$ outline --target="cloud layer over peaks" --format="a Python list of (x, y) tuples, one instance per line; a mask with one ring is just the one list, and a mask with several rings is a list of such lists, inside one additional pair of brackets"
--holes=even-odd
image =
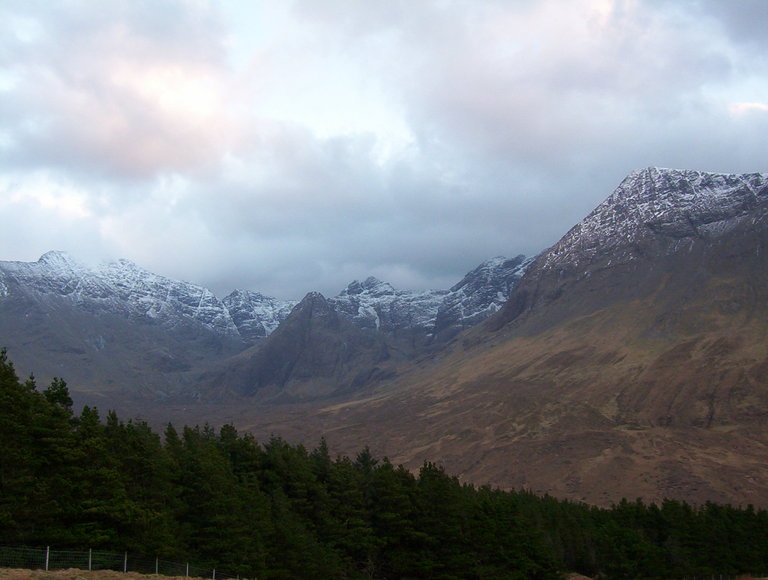
[(86, 260), (125, 257), (159, 273), (204, 284), (220, 295), (240, 287), (296, 299), (311, 289), (334, 295), (352, 279), (374, 275), (402, 288), (448, 287), (483, 259), (500, 254), (536, 253), (551, 244), (609, 194), (628, 171), (650, 165), (730, 172), (764, 171), (768, 129), (767, 11), (762, 0), (723, 3), (713, 0), (483, 0), (360, 2), (349, 0), (240, 1), (234, 0), (109, 0), (102, 2), (6, 0), (0, 7), (0, 259), (33, 260), (49, 249), (63, 249)]

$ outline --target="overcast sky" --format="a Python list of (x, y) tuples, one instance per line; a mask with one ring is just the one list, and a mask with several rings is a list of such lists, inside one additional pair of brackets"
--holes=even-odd
[(534, 254), (551, 245), (609, 194), (629, 171), (651, 165), (723, 172), (768, 171), (768, 0), (1, 0), (0, 5), (0, 260), (33, 261), (50, 249), (65, 250), (86, 262), (125, 257), (156, 273), (205, 285), (221, 296), (238, 287), (298, 300), (311, 289), (333, 296), (352, 280), (374, 275), (404, 289), (448, 288), (482, 260), (498, 255)]

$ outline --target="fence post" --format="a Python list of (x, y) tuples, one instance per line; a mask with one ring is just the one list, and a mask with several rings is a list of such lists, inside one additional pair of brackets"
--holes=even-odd
[(216, 578), (216, 574), (215, 567), (212, 572), (212, 580), (215, 580)]
[(93, 549), (89, 548), (88, 559), (88, 570), (91, 571), (92, 569), (92, 550)]
[(48, 571), (49, 569), (49, 560), (50, 550), (50, 546), (47, 546), (46, 550), (45, 563), (45, 570)]
[(186, 568), (185, 577), (189, 577), (189, 564), (187, 561), (186, 566)]
[(157, 557), (156, 556), (155, 574), (156, 575), (160, 574), (159, 573), (159, 558)]
[(127, 573), (127, 568), (128, 552), (126, 551), (124, 555), (124, 563), (123, 572), (126, 573)]

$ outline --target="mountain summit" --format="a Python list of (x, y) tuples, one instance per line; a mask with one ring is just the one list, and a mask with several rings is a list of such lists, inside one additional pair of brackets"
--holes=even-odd
[(746, 221), (764, 219), (768, 180), (768, 174), (718, 174), (657, 168), (653, 167), (632, 173), (623, 180), (614, 193), (562, 238), (547, 254), (545, 266), (560, 271), (575, 270), (594, 263), (602, 256), (610, 256), (611, 265), (624, 263), (643, 256), (639, 244), (645, 241), (665, 245), (669, 251), (686, 250), (696, 241), (715, 241)]
[(761, 236), (766, 227), (768, 208), (768, 174), (720, 174), (681, 170), (649, 168), (629, 174), (609, 197), (551, 248), (536, 259), (500, 315), (492, 323), (497, 329), (525, 313), (541, 315), (541, 323), (558, 322), (566, 313), (561, 308), (591, 310), (603, 308), (611, 301), (636, 298), (654, 291), (664, 279), (673, 278), (684, 300), (688, 288), (694, 288), (740, 264), (747, 264), (760, 256), (764, 242)]

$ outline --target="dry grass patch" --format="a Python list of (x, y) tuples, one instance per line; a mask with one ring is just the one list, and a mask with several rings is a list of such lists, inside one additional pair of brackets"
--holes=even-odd
[(73, 568), (60, 570), (50, 570), (52, 571), (22, 569), (0, 568), (0, 580), (148, 580), (150, 577), (165, 580), (191, 580), (187, 577), (179, 576), (146, 575), (134, 572), (129, 572), (125, 573), (111, 570), (98, 570), (90, 571)]

